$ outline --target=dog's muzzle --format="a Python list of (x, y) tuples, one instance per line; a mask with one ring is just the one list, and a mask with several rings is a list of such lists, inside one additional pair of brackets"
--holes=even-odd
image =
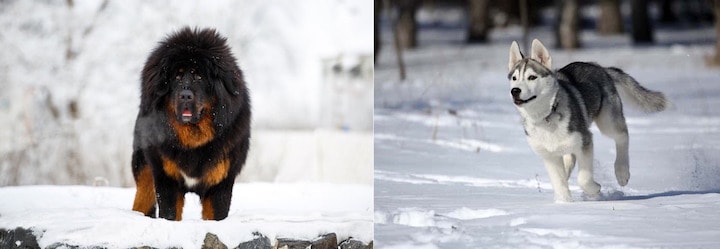
[(513, 98), (513, 100), (514, 104), (518, 105), (518, 106), (529, 102), (535, 99), (537, 96), (535, 95), (525, 100), (521, 99), (520, 97), (520, 93), (522, 92), (520, 88), (512, 88), (510, 92)]

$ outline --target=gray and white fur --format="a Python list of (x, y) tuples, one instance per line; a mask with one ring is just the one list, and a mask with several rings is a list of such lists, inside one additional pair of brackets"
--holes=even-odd
[(509, 69), (510, 91), (515, 105), (522, 117), (524, 129), (530, 146), (543, 160), (553, 186), (556, 201), (572, 201), (568, 186), (568, 181), (577, 160), (578, 168), (578, 183), (588, 198), (599, 198), (601, 186), (593, 180), (593, 136), (589, 129), (594, 120), (602, 134), (614, 139), (616, 146), (615, 173), (617, 181), (623, 187), (629, 182), (628, 131), (623, 112), (622, 99), (646, 112), (658, 112), (664, 110), (670, 104), (663, 93), (649, 90), (643, 87), (633, 78), (617, 68), (605, 68), (593, 63), (574, 62), (558, 70), (551, 70), (551, 57), (541, 42), (535, 39), (532, 44), (531, 57), (525, 59), (515, 41), (511, 44), (509, 58)]

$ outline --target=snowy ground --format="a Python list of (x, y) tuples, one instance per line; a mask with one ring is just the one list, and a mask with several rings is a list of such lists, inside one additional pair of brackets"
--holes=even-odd
[(152, 219), (130, 210), (135, 189), (103, 187), (65, 186), (32, 186), (0, 188), (0, 228), (12, 229), (16, 227), (32, 228), (38, 238), (41, 249), (56, 242), (81, 246), (101, 246), (111, 248), (126, 248), (144, 245), (160, 248), (178, 247), (185, 248), (200, 248), (207, 232), (218, 235), (219, 239), (231, 248), (242, 242), (252, 240), (252, 233), (258, 231), (272, 240), (279, 238), (288, 238), (310, 240), (327, 233), (336, 233), (339, 241), (352, 237), (367, 243), (373, 239), (372, 202), (372, 187), (364, 185), (350, 185), (296, 183), (290, 184), (245, 183), (236, 184), (229, 217), (221, 221), (204, 221), (200, 219), (200, 204), (196, 195), (187, 194), (182, 222), (169, 221), (162, 219)]
[[(463, 30), (443, 29), (426, 29), (420, 31), (420, 48), (405, 53), (408, 75), (407, 81), (399, 81), (395, 58), (389, 42), (389, 33), (383, 32), (384, 48), (375, 67), (375, 244), (380, 248), (714, 248), (720, 247), (720, 111), (720, 70), (705, 68), (702, 57), (712, 54), (713, 29), (659, 31), (656, 37), (660, 46), (632, 48), (627, 37), (598, 37), (589, 32), (582, 35), (586, 48), (571, 53), (549, 48), (555, 68), (573, 61), (594, 61), (603, 65), (623, 68), (646, 87), (664, 92), (675, 105), (668, 111), (651, 115), (625, 109), (630, 135), (630, 165), (632, 176), (628, 186), (622, 188), (616, 183), (613, 171), (614, 144), (595, 129), (595, 178), (603, 187), (604, 199), (600, 201), (584, 201), (573, 174), (570, 184), (575, 203), (555, 204), (548, 176), (540, 160), (527, 145), (518, 114), (511, 101), (506, 75), (509, 43), (521, 37), (518, 29), (495, 30), (487, 47), (462, 45)], [(535, 30), (531, 35), (551, 44), (551, 34), (545, 30)]]

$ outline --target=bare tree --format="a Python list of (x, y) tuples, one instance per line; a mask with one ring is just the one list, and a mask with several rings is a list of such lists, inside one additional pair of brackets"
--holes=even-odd
[(418, 9), (420, 5), (420, 1), (412, 0), (396, 0), (394, 2), (398, 12), (396, 27), (400, 44), (400, 47), (405, 49), (409, 48), (413, 48), (417, 47), (417, 29), (416, 14)]
[(579, 5), (578, 0), (561, 0), (558, 4), (558, 9), (560, 14), (560, 18), (556, 30), (557, 46), (564, 49), (574, 49), (580, 47), (579, 34)]
[(528, 0), (519, 0), (519, 14), (523, 33), (522, 38), (522, 44), (523, 48), (525, 51), (529, 51), (529, 28), (530, 24), (529, 22), (530, 16), (529, 11)]
[(654, 42), (653, 28), (650, 24), (650, 21), (648, 13), (648, 0), (631, 0), (631, 8), (632, 30), (632, 39), (635, 44), (652, 43)]
[(600, 14), (597, 23), (598, 33), (605, 35), (616, 34), (620, 34), (623, 32), (622, 17), (620, 9), (620, 0), (599, 0)]
[(711, 58), (709, 59), (708, 63), (712, 65), (720, 65), (720, 0), (714, 0), (714, 5), (713, 10), (714, 8), (715, 21), (716, 43), (715, 47), (716, 51), (715, 55)]
[(382, 1), (380, 0), (374, 0), (374, 62), (376, 62), (377, 58), (377, 56), (381, 48), (380, 30), (379, 21), (380, 23), (380, 18), (382, 11)]
[(490, 0), (468, 0), (468, 19), (467, 43), (483, 43), (487, 42), (487, 38), (488, 32), (490, 28), (490, 23), (489, 10)]
[(678, 18), (673, 9), (673, 1), (671, 0), (662, 0), (659, 2), (660, 12), (660, 21), (664, 23), (672, 23), (678, 21)]

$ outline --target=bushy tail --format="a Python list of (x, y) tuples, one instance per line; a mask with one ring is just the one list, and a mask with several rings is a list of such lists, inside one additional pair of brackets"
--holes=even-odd
[(614, 81), (622, 100), (630, 103), (647, 113), (659, 112), (665, 110), (670, 104), (669, 102), (663, 93), (647, 89), (640, 85), (634, 78), (617, 68), (611, 67), (605, 69)]

